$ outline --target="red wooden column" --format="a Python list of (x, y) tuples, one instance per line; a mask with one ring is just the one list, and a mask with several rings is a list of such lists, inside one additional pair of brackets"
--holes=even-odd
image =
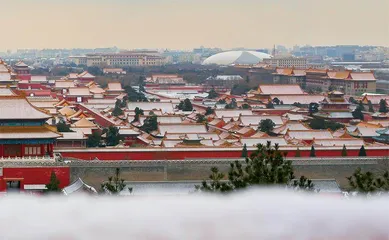
[(4, 157), (4, 146), (2, 143), (0, 146), (0, 157)]
[(45, 149), (44, 144), (41, 144), (40, 146), (41, 152), (41, 156), (44, 156), (45, 154)]
[(21, 157), (24, 157), (25, 153), (25, 144), (21, 144)]
[(49, 145), (50, 153), (50, 157), (53, 157), (54, 156), (53, 151), (54, 150), (53, 143), (52, 143), (50, 144)]

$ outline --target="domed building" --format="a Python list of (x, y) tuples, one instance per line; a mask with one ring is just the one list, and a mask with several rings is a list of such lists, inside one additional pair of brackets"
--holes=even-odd
[(203, 61), (203, 65), (209, 65), (213, 64), (220, 65), (235, 65), (233, 64), (251, 65), (256, 64), (260, 62), (264, 59), (267, 58), (271, 58), (271, 55), (265, 53), (253, 51), (226, 51), (228, 52), (224, 52), (213, 55), (209, 57)]

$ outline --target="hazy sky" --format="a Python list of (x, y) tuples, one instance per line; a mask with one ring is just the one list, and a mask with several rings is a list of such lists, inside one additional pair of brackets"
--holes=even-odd
[(220, 47), (224, 48), (241, 47), (253, 48), (270, 47), (274, 44), (292, 46), (296, 44), (325, 45), (345, 44), (378, 45), (389, 46), (389, 0), (13, 0), (3, 1), (0, 9), (1, 27), (0, 50), (23, 48), (61, 48), (84, 47), (91, 48), (116, 46), (122, 48), (156, 48), (189, 49), (202, 45), (210, 47)]

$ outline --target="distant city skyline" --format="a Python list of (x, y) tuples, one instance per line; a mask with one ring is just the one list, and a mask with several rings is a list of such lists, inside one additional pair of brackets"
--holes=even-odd
[(373, 0), (369, 1), (359, 0), (332, 0), (322, 1), (300, 0), (280, 0), (276, 1), (264, 0), (184, 0), (113, 0), (109, 1), (93, 0), (15, 0), (3, 3), (0, 12), (3, 21), (0, 51), (23, 49), (66, 48), (101, 48), (114, 46), (127, 49), (145, 48), (156, 49), (168, 48), (189, 50), (201, 46), (228, 49), (239, 47), (248, 48), (270, 48), (275, 44), (290, 47), (294, 45), (368, 45), (389, 46), (389, 0)]

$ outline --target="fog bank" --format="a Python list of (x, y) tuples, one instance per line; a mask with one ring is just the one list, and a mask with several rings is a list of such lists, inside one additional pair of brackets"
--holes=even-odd
[(124, 197), (47, 197), (5, 196), (0, 199), (1, 203), (0, 225), (1, 239), (125, 239), (262, 239), (389, 239), (389, 199), (385, 198), (365, 200), (357, 199), (348, 200), (343, 198), (319, 195), (309, 196), (288, 192), (264, 190), (257, 190), (229, 196), (200, 196), (194, 193), (188, 196), (166, 197), (136, 197), (132, 196)]

